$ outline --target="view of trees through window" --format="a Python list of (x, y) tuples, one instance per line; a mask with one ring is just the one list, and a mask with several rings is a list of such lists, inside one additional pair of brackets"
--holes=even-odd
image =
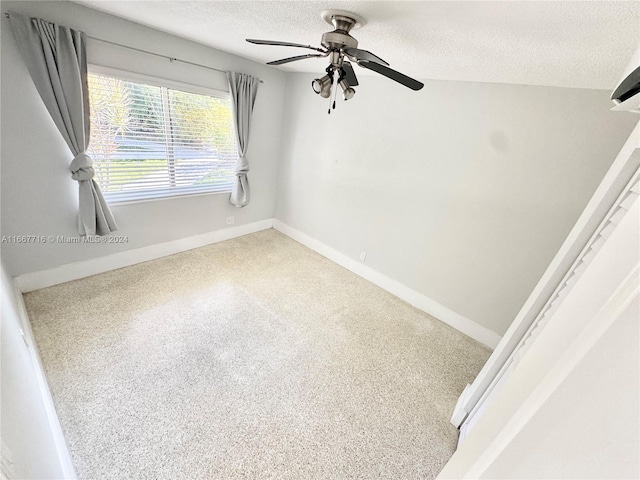
[(107, 199), (118, 201), (216, 191), (229, 191), (232, 185), (233, 169), (237, 156), (230, 103), (228, 98), (190, 93), (169, 88), (137, 83), (105, 75), (88, 74), (91, 115), (91, 138), (88, 152), (93, 158), (97, 178)]

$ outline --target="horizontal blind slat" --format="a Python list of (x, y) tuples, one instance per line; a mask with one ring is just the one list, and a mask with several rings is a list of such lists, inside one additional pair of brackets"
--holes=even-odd
[(88, 153), (92, 156), (97, 178), (107, 201), (125, 201), (209, 192), (229, 191), (232, 185), (237, 152), (229, 99), (185, 92), (170, 88), (142, 84), (103, 75), (89, 74), (89, 87), (91, 110), (91, 139)]

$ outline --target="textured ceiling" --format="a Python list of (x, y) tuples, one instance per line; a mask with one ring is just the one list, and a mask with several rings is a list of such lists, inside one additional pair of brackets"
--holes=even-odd
[[(365, 17), (369, 24), (351, 32), (363, 49), (369, 50), (388, 61), (392, 67), (418, 79), (440, 79), (588, 88), (613, 89), (640, 39), (640, 2), (633, 1), (357, 1), (130, 1), (78, 0), (84, 5), (232, 53), (262, 62), (311, 52), (297, 48), (251, 45), (244, 38), (280, 40), (319, 46), (321, 34), (331, 29), (319, 16), (324, 9), (337, 8), (353, 11)], [(288, 71), (322, 72), (327, 60), (309, 59), (276, 68)], [(359, 68), (358, 74), (373, 74)]]

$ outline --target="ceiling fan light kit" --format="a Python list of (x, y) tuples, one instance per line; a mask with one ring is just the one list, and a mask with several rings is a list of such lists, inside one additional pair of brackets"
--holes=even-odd
[(346, 80), (342, 80), (339, 84), (341, 87), (343, 92), (343, 96), (345, 101), (351, 99), (355, 94), (355, 90), (350, 86)]
[(420, 82), (390, 68), (386, 61), (366, 50), (358, 49), (358, 41), (350, 35), (351, 30), (366, 25), (366, 19), (354, 13), (342, 10), (333, 9), (323, 11), (321, 15), (324, 20), (333, 26), (334, 30), (324, 33), (321, 40), (322, 48), (289, 42), (249, 39), (246, 42), (263, 45), (287, 46), (314, 50), (321, 53), (300, 55), (266, 63), (270, 65), (280, 65), (291, 62), (311, 58), (324, 58), (329, 57), (330, 65), (325, 69), (326, 75), (312, 80), (312, 88), (314, 92), (324, 98), (333, 98), (328, 113), (335, 108), (335, 99), (337, 87), (339, 84), (345, 101), (351, 99), (355, 94), (354, 87), (359, 85), (351, 63), (353, 63), (387, 77), (415, 91), (420, 90), (424, 85)]
[(331, 93), (332, 78), (328, 75), (326, 75), (320, 79), (316, 79), (312, 81), (312, 87), (315, 93), (320, 95), (324, 98), (329, 98)]

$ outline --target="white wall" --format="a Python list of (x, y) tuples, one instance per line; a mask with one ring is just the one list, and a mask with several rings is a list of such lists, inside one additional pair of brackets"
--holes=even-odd
[(289, 225), (355, 259), (365, 250), (369, 266), (499, 334), (503, 334), (553, 257), (637, 121), (633, 114), (611, 114), (608, 92), (602, 91), (461, 82), (427, 81), (423, 90), (416, 93), (382, 77), (361, 77), (356, 96), (348, 102), (339, 101), (336, 111), (327, 116), (328, 101), (312, 93), (310, 75), (294, 74), (288, 76), (276, 218)]
[(638, 319), (640, 315), (640, 199), (636, 201), (593, 258), (555, 313), (537, 332), (537, 336), (503, 384), (486, 404), (477, 422), (439, 475), (439, 479), (484, 478), (492, 479), (637, 478), (640, 473), (640, 360)]
[(57, 448), (32, 360), (31, 354), (19, 332), (22, 327), (17, 300), (14, 293), (13, 286), (3, 267), (1, 282), (2, 312), (1, 333), (1, 406), (2, 469), (10, 478), (24, 479), (65, 478), (65, 471), (58, 455)]
[(598, 478), (637, 479), (640, 475), (640, 444), (639, 399), (640, 360), (638, 340), (640, 334), (639, 323), (640, 313), (637, 296), (635, 302), (629, 305), (614, 325), (593, 348), (559, 388), (484, 473), (480, 478), (509, 480), (518, 479)]
[[(275, 69), (69, 2), (46, 2), (2, 2), (2, 8), (39, 17), (85, 31), (88, 35), (198, 63), (255, 75), (262, 79), (254, 111), (251, 146), (248, 155), (251, 163), (250, 182), (252, 189), (252, 202), (248, 207), (238, 209), (228, 203), (228, 193), (114, 206), (113, 211), (119, 226), (118, 234), (129, 236), (126, 244), (89, 244), (3, 245), (6, 266), (12, 276), (37, 271), (69, 263), (200, 234), (226, 227), (226, 216), (234, 215), (236, 226), (273, 217), (284, 92), (284, 74)], [(77, 183), (71, 179), (68, 167), (72, 157), (45, 109), (21, 59), (7, 19), (2, 16), (1, 94), (2, 110), (1, 137), (1, 193), (2, 235), (77, 236)], [(224, 74), (88, 40), (88, 62), (141, 73), (227, 90)]]

